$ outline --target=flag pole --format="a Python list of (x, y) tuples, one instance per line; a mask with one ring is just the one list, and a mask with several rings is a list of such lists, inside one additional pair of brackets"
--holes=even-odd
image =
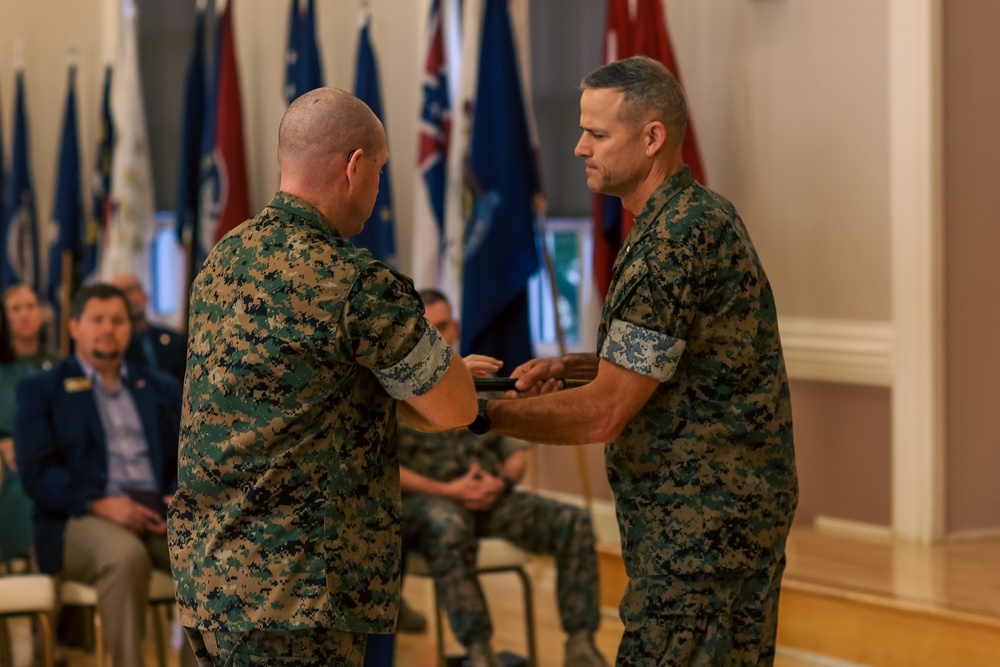
[(73, 276), (73, 262), (72, 251), (68, 249), (63, 251), (61, 258), (62, 266), (61, 282), (59, 291), (60, 313), (59, 331), (60, 353), (63, 357), (68, 357), (70, 353), (70, 344), (68, 323), (70, 315), (70, 304)]
[(188, 322), (190, 303), (191, 285), (193, 281), (190, 280), (193, 259), (192, 255), (194, 239), (185, 239), (183, 243), (184, 251), (184, 278), (183, 282), (187, 285), (182, 298), (182, 310), (180, 324), (180, 330), (186, 333), (188, 330)]
[[(564, 328), (562, 324), (558, 304), (558, 287), (553, 257), (548, 245), (548, 236), (546, 212), (547, 206), (546, 200), (541, 193), (537, 193), (535, 199), (536, 218), (541, 241), (542, 258), (548, 278), (548, 282), (553, 308), (553, 316), (558, 347), (560, 356), (566, 356), (567, 348)], [(575, 447), (581, 490), (588, 513), (593, 514), (593, 500), (589, 480), (589, 469), (586, 459), (586, 452), (583, 447)], [(532, 453), (532, 463), (536, 464), (532, 466), (532, 488), (537, 490), (537, 455), (533, 448)]]

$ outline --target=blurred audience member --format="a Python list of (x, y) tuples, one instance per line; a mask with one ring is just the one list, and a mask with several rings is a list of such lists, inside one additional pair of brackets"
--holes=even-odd
[[(18, 387), (14, 440), (24, 488), (34, 503), (35, 554), (40, 570), (96, 587), (98, 612), (103, 620), (108, 645), (117, 667), (140, 667), (144, 664), (143, 633), (152, 567), (170, 572), (166, 541), (166, 504), (176, 487), (181, 385), (167, 374), (122, 362), (131, 336), (129, 305), (123, 291), (103, 283), (80, 288), (71, 305), (69, 329), (76, 346), (74, 356), (55, 365), (51, 370), (25, 379)], [(190, 648), (181, 656), (183, 665), (195, 664)]]
[(133, 274), (120, 274), (113, 277), (110, 283), (124, 292), (129, 303), (129, 312), (132, 322), (132, 337), (124, 358), (131, 365), (140, 364), (168, 373), (182, 382), (186, 366), (187, 346), (187, 336), (151, 323), (147, 320), (148, 295), (139, 278)]
[(36, 294), (29, 285), (17, 284), (6, 289), (0, 297), (0, 402), (0, 457), (2, 461), (2, 484), (0, 488), (0, 562), (28, 553), (31, 543), (31, 503), (25, 494), (18, 474), (13, 442), (15, 397), (16, 386), (23, 379), (42, 370), (48, 370), (59, 358), (46, 348), (43, 333), (45, 315)]

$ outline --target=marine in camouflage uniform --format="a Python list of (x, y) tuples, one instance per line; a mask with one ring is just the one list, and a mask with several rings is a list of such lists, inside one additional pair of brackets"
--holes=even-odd
[[(598, 339), (601, 358), (660, 380), (659, 388), (616, 440), (606, 445), (607, 470), (615, 499), (629, 584), (620, 610), (627, 629), (620, 650), (628, 665), (692, 664), (690, 653), (701, 641), (732, 641), (726, 665), (758, 664), (773, 657), (773, 641), (763, 649), (771, 657), (755, 655), (763, 635), (772, 637), (776, 627), (764, 628), (753, 600), (765, 597), (777, 604), (785, 543), (797, 500), (790, 402), (771, 289), (742, 222), (730, 203), (697, 184), (686, 167), (662, 184), (638, 217), (614, 268), (614, 279), (605, 304)], [(713, 628), (715, 622), (731, 623), (730, 627)], [(767, 622), (776, 622), (776, 607)]]
[[(488, 510), (472, 511), (450, 498), (429, 494), (407, 495), (404, 487), (403, 522), (414, 534), (415, 546), (424, 555), (435, 578), (436, 589), (456, 637), (465, 648), (477, 643), (490, 643), (492, 625), (480, 585), (474, 572), (479, 537), (501, 537), (532, 553), (555, 555), (557, 578), (557, 600), (563, 629), (570, 635), (580, 632), (592, 635), (599, 626), (599, 598), (597, 562), (593, 531), (588, 513), (581, 508), (526, 492), (514, 491), (503, 494)], [(478, 436), (466, 430), (428, 434), (401, 427), (398, 437), (400, 464), (413, 472), (441, 482), (449, 482), (462, 477), (475, 465), (488, 475), (502, 478), (504, 462), (515, 453), (524, 449), (523, 443), (491, 434)]]
[[(212, 250), (192, 288), (189, 328), (190, 344), (180, 437), (179, 486), (170, 508), (169, 540), (181, 620), (204, 665), (228, 664), (229, 654), (253, 655), (259, 664), (275, 664), (282, 657), (301, 665), (361, 665), (366, 634), (393, 631), (399, 596), (400, 500), (395, 436), (397, 403), (427, 393), (451, 373), (452, 352), (426, 320), (412, 283), (346, 241), (341, 232), (353, 218), (370, 212), (377, 191), (378, 149), (352, 152), (329, 158), (336, 167), (370, 169), (374, 184), (364, 180), (348, 194), (344, 218), (327, 216), (318, 206), (282, 190), (261, 213), (226, 235)], [(335, 121), (342, 104), (355, 111), (360, 102), (340, 90), (322, 89), (302, 97), (285, 115), (305, 127)], [(282, 187), (291, 174), (314, 171), (316, 166), (291, 164), (282, 163)], [(313, 108), (331, 119), (304, 117)], [(475, 393), (467, 373), (469, 406)]]
[[(679, 154), (684, 122), (668, 149), (668, 159), (656, 161), (665, 123), (655, 108), (626, 108), (627, 84), (658, 80), (683, 102), (679, 87), (663, 66), (643, 58), (631, 58), (599, 69), (584, 80), (581, 119), (584, 133), (576, 152), (588, 162), (588, 186), (620, 196), (638, 215), (615, 264), (598, 338), (600, 364), (595, 380), (586, 387), (521, 401), (490, 402), (487, 412), (501, 432), (544, 441), (570, 442), (600, 418), (580, 417), (619, 404), (607, 432), (606, 461), (622, 538), (622, 551), (629, 582), (619, 610), (626, 629), (615, 663), (621, 667), (660, 665), (772, 665), (778, 600), (786, 540), (798, 499), (789, 393), (771, 288), (742, 221), (729, 201), (695, 183)], [(629, 165), (618, 161), (628, 150), (649, 174), (664, 166), (665, 177), (646, 191), (627, 180)], [(529, 385), (534, 378), (569, 369), (568, 361), (517, 370)], [(585, 422), (574, 432), (573, 420)]]

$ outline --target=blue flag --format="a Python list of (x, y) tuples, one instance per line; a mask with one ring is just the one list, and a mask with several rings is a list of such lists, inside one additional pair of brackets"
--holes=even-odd
[(188, 272), (186, 284), (190, 285), (205, 259), (205, 249), (201, 246), (199, 230), (199, 194), (201, 182), (202, 144), (206, 113), (205, 48), (205, 10), (198, 10), (196, 16), (194, 42), (186, 76), (183, 116), (184, 121), (179, 168), (176, 213), (177, 234), (180, 242), (188, 241)]
[[(61, 341), (63, 296), (67, 299), (82, 284), (84, 276), (82, 263), (86, 221), (84, 214), (78, 138), (75, 87), (76, 68), (71, 66), (69, 71), (54, 202), (52, 212), (54, 235), (49, 248), (48, 298), (53, 311), (57, 347)], [(64, 276), (64, 256), (69, 253), (71, 276)], [(67, 289), (63, 293), (64, 281)]]
[[(388, 164), (383, 169), (380, 185), (375, 205), (371, 216), (367, 221), (362, 232), (353, 237), (354, 244), (369, 249), (375, 258), (393, 268), (397, 267), (391, 191)], [(369, 106), (383, 124), (385, 123), (380, 97), (380, 89), (375, 56), (369, 37), (369, 18), (366, 14), (360, 31), (355, 84), (355, 95)]]
[(465, 238), (462, 311), (462, 352), (490, 355), (502, 359), (508, 372), (532, 357), (528, 313), (527, 282), (539, 267), (534, 218), (534, 196), (539, 190), (536, 164), (522, 95), (518, 65), (506, 0), (487, 0), (484, 15), (468, 174), (473, 198), (473, 217), (467, 224)]
[(0, 289), (22, 282), (30, 285), (39, 294), (39, 250), (37, 240), (36, 208), (29, 163), (29, 142), (23, 78), (23, 71), (16, 72), (15, 108), (12, 149), (13, 153), (11, 173), (7, 184), (2, 244), (3, 252), (0, 258)]
[(286, 102), (290, 104), (296, 98), (309, 91), (323, 86), (323, 75), (315, 27), (315, 15), (314, 0), (308, 0), (303, 12), (300, 0), (290, 0), (289, 38), (286, 59), (286, 81), (285, 94)]
[(218, 86), (220, 74), (222, 39), (222, 21), (217, 18), (214, 37), (214, 51), (206, 67), (207, 75), (200, 142), (200, 146), (197, 223), (192, 229), (191, 241), (192, 247), (198, 248), (198, 256), (204, 258), (214, 244), (213, 237), (220, 207), (221, 179), (216, 153), (216, 125), (219, 93)]
[(82, 250), (81, 270), (85, 278), (96, 274), (99, 267), (103, 242), (110, 219), (111, 168), (114, 140), (114, 128), (111, 110), (111, 95), (112, 69), (109, 65), (105, 70), (100, 117), (100, 134), (95, 156), (95, 164), (93, 182), (91, 193), (91, 208)]

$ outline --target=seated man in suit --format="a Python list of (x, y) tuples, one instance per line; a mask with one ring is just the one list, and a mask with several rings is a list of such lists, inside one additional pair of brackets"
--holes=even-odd
[(155, 325), (147, 321), (148, 294), (136, 274), (126, 273), (115, 275), (109, 283), (124, 292), (129, 304), (129, 312), (132, 323), (132, 337), (125, 355), (125, 360), (131, 365), (141, 364), (170, 374), (182, 382), (186, 366), (187, 346), (187, 336)]
[[(123, 358), (132, 333), (126, 294), (109, 285), (98, 284), (81, 288), (71, 304), (69, 330), (75, 344), (76, 354), (47, 371), (24, 380), (18, 387), (14, 440), (23, 486), (35, 504), (34, 523), (36, 557), (41, 571), (95, 586), (109, 647), (117, 667), (134, 667), (144, 665), (142, 641), (151, 567), (170, 571), (165, 532), (165, 501), (176, 487), (181, 388), (173, 377), (144, 367), (124, 364)], [(195, 664), (190, 648), (182, 657), (182, 664)]]
[[(398, 437), (404, 527), (413, 535), (414, 547), (428, 560), (439, 596), (456, 637), (468, 651), (471, 667), (500, 667), (491, 645), (492, 625), (480, 585), (473, 573), (479, 537), (503, 537), (528, 552), (555, 555), (557, 578), (557, 599), (562, 625), (568, 636), (564, 663), (566, 667), (606, 667), (606, 662), (594, 646), (593, 637), (599, 625), (598, 569), (594, 535), (588, 513), (579, 507), (513, 489), (523, 476), (527, 465), (527, 450), (493, 434), (478, 436), (465, 429), (440, 433), (423, 433), (400, 427)], [(425, 316), (453, 347), (459, 340), (459, 327), (445, 296), (434, 289), (419, 292), (425, 304)], [(464, 359), (476, 376), (498, 370), (500, 364), (492, 358), (472, 355)]]

